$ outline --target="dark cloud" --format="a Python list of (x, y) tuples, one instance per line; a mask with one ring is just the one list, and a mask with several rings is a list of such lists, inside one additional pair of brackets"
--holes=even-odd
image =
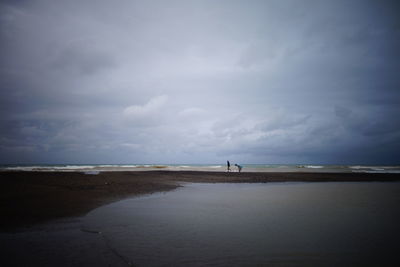
[(390, 108), (379, 106), (380, 107), (373, 106), (368, 109), (362, 110), (358, 107), (356, 111), (343, 107), (338, 107), (338, 105), (335, 109), (335, 113), (339, 118), (343, 126), (347, 129), (366, 136), (379, 136), (383, 138), (385, 135), (400, 134), (400, 118), (396, 115), (400, 113), (400, 108)]
[(70, 46), (65, 48), (57, 54), (51, 66), (63, 72), (75, 72), (87, 75), (94, 74), (99, 71), (104, 70), (115, 67), (115, 63), (111, 56), (96, 50), (89, 46)]
[(71, 163), (202, 163), (223, 162), (230, 157), (242, 162), (265, 163), (363, 163), (395, 164), (400, 155), (400, 122), (398, 118), (400, 97), (399, 61), (400, 33), (399, 4), (395, 1), (138, 1), (122, 1), (117, 4), (106, 1), (0, 1), (0, 163), (66, 162)]

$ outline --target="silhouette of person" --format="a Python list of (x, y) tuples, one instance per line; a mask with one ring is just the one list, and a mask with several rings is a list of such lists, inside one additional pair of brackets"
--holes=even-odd
[(227, 164), (227, 171), (230, 172), (230, 163), (228, 159)]
[(241, 171), (243, 167), (240, 165), (236, 164), (234, 165), (238, 168), (238, 172), (242, 172)]

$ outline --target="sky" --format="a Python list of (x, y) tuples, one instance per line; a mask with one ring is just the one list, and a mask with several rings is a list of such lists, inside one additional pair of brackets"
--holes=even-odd
[(227, 160), (240, 163), (278, 164), (400, 164), (400, 12), (400, 5), (395, 1), (254, 0), (110, 1), (0, 0), (0, 164), (72, 163), (76, 164), (203, 163), (223, 163)]

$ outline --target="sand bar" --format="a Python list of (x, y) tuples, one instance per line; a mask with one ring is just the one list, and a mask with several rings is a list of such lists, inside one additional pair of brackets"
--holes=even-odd
[(254, 183), (277, 182), (368, 182), (377, 181), (381, 182), (392, 181), (400, 181), (400, 173), (323, 173), (267, 172), (237, 173), (194, 171), (182, 171), (110, 172), (105, 172), (86, 174), (82, 172), (38, 172), (16, 171), (5, 171), (0, 173), (1, 185), (0, 189), (1, 193), (0, 211), (4, 218), (0, 224), (0, 230), (5, 231), (15, 230), (21, 227), (28, 227), (38, 223), (46, 222), (50, 220), (84, 215), (91, 210), (102, 205), (128, 197), (156, 192), (173, 190), (186, 182), (229, 183)]

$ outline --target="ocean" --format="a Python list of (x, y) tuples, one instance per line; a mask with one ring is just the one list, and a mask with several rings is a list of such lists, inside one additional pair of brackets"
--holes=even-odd
[[(88, 174), (94, 174), (105, 171), (148, 171), (155, 170), (178, 171), (208, 171), (225, 172), (228, 170), (224, 162), (220, 164), (52, 164), (22, 165), (0, 165), (0, 171), (73, 171), (88, 172)], [(242, 172), (318, 172), (355, 173), (359, 172), (366, 173), (400, 173), (400, 166), (372, 165), (318, 165), (296, 164), (239, 164), (243, 167)], [(231, 163), (231, 172), (237, 172), (238, 170), (234, 165), (234, 163)]]

